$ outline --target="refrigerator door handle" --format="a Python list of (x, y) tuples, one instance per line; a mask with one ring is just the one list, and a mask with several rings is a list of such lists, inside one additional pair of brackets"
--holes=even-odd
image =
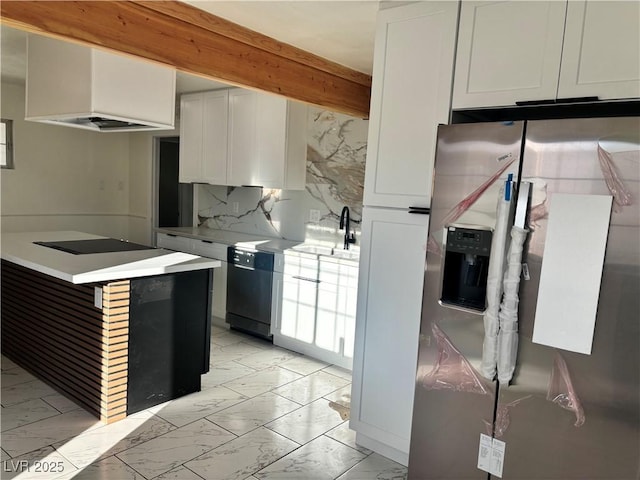
[(408, 212), (408, 213), (413, 214), (418, 214), (429, 215), (430, 213), (430, 208), (426, 207), (409, 207)]

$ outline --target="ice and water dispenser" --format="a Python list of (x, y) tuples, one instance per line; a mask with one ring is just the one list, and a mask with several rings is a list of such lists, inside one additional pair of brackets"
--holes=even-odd
[(486, 306), (486, 297), (487, 279), (492, 239), (492, 229), (487, 227), (464, 225), (448, 225), (445, 230), (445, 247), (441, 297), (440, 301), (441, 305), (482, 313)]

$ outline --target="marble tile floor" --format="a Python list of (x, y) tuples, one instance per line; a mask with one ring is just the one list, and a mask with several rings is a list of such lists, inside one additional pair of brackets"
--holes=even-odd
[(348, 426), (351, 375), (348, 371), (274, 346), (259, 339), (215, 326), (212, 330), (211, 369), (202, 379), (201, 391), (137, 413), (111, 425), (105, 425), (2, 355), (1, 365), (0, 452), (2, 456), (1, 479), (93, 480), (206, 480), (281, 479), (304, 480), (397, 480), (406, 479), (406, 468), (355, 443), (355, 434)]

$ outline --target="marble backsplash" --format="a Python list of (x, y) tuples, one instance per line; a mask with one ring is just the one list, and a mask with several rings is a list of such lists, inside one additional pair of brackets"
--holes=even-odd
[[(198, 224), (205, 227), (228, 230), (290, 240), (311, 242), (333, 246), (341, 246), (344, 232), (338, 229), (341, 210), (345, 206), (350, 207), (351, 227), (358, 239), (360, 231), (368, 121), (333, 112), (310, 108), (308, 119), (308, 136), (306, 186), (305, 191), (279, 190), (256, 187), (233, 187), (196, 184), (196, 206), (198, 214)], [(317, 210), (321, 213), (319, 221), (310, 221), (310, 210)]]

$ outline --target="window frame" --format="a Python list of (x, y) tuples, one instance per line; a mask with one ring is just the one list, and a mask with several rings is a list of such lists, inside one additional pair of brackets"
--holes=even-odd
[(2, 145), (5, 149), (5, 164), (0, 164), (0, 168), (5, 169), (14, 169), (14, 161), (13, 134), (13, 120), (10, 119), (0, 118), (0, 123), (5, 124), (5, 144)]

